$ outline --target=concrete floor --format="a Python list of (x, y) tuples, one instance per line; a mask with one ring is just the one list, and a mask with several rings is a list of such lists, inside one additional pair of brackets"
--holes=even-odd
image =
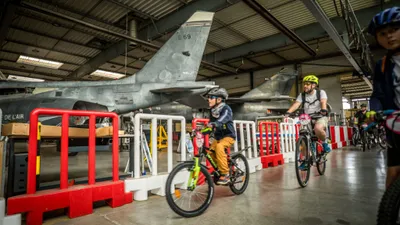
[(270, 225), (309, 224), (315, 225), (324, 224), (340, 225), (369, 224), (375, 224), (378, 205), (384, 190), (385, 172), (385, 151), (373, 150), (364, 153), (358, 149), (346, 148), (342, 150), (334, 150), (328, 158), (326, 174), (320, 177), (314, 167), (307, 188), (300, 188), (297, 182), (293, 162), (281, 166), (265, 169), (251, 175), (249, 185), (245, 193), (239, 196), (233, 195), (229, 188), (218, 186), (212, 204), (204, 214), (198, 217), (187, 219), (177, 215), (168, 207), (165, 197), (151, 196), (148, 201), (137, 202), (114, 209), (107, 206), (96, 207), (93, 214), (73, 219), (63, 215), (53, 218), (46, 217), (44, 224), (72, 224), (76, 225), (103, 224), (115, 224), (119, 225), (132, 224), (154, 225), (159, 224), (230, 224), (266, 224)]

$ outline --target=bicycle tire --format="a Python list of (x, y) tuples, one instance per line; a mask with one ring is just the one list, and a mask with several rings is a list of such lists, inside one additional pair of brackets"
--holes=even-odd
[(380, 225), (391, 225), (396, 224), (399, 215), (400, 199), (400, 178), (398, 178), (387, 188), (381, 200), (379, 207), (377, 218), (377, 224)]
[(356, 133), (352, 135), (352, 144), (353, 146), (357, 146), (358, 142), (358, 138), (359, 134), (357, 133)]
[(214, 184), (210, 174), (205, 166), (201, 164), (200, 166), (200, 170), (205, 176), (205, 180), (209, 185), (209, 193), (207, 197), (205, 202), (197, 209), (191, 211), (187, 211), (180, 208), (175, 204), (175, 202), (172, 197), (171, 193), (166, 190), (171, 190), (171, 184), (173, 180), (173, 179), (180, 170), (186, 167), (187, 168), (191, 168), (195, 165), (193, 161), (188, 161), (190, 162), (184, 162), (180, 164), (179, 164), (172, 170), (167, 179), (166, 183), (166, 187), (165, 191), (167, 202), (170, 207), (174, 212), (183, 217), (190, 218), (188, 217), (193, 217), (201, 215), (209, 206), (213, 198), (214, 194)]
[[(236, 189), (236, 188), (232, 182), (232, 179), (229, 186), (232, 192), (238, 195), (242, 194), (247, 188), (249, 181), (250, 176), (249, 171), (250, 170), (248, 162), (245, 156), (241, 154), (239, 154), (235, 156), (230, 160), (233, 161), (238, 158), (242, 159), (245, 165), (246, 170), (245, 173), (245, 177), (244, 184), (241, 189)], [(232, 178), (232, 168), (230, 164), (230, 175)]]
[(362, 147), (364, 153), (367, 147), (367, 143), (368, 139), (365, 133), (364, 135), (363, 133), (362, 140), (363, 138), (362, 143), (363, 141)]
[[(317, 162), (317, 170), (320, 175), (324, 175), (324, 174), (326, 170), (326, 161), (322, 161), (324, 162)], [(322, 159), (322, 155), (320, 155), (319, 157), (320, 161)], [(322, 165), (322, 168), (319, 167)]]
[(381, 148), (386, 149), (387, 147), (386, 141), (386, 137), (385, 133), (380, 133), (379, 136), (379, 144)]
[[(310, 170), (310, 156), (308, 146), (308, 141), (306, 137), (302, 135), (301, 135), (298, 140), (296, 144), (295, 158), (296, 156), (295, 163), (296, 175), (299, 185), (304, 188), (305, 187), (307, 186), (309, 179), (311, 171)], [(300, 176), (299, 169), (299, 161), (297, 156), (301, 153), (300, 148), (300, 144), (303, 140), (304, 141), (306, 146), (307, 146), (305, 160), (307, 163), (307, 171), (306, 180), (303, 182)]]

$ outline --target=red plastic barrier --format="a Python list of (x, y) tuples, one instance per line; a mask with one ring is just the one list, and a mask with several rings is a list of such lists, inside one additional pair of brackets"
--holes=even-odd
[[(196, 118), (192, 120), (192, 129), (196, 129), (197, 127), (197, 123), (203, 123), (206, 127), (207, 123), (208, 125), (209, 119), (206, 119)], [(201, 185), (205, 183), (205, 176), (201, 173), (200, 172), (198, 183), (198, 185)], [(197, 145), (196, 138), (193, 139), (194, 154), (197, 155), (199, 154)], [(205, 135), (204, 139), (206, 148), (207, 147), (209, 147), (209, 135)], [(207, 160), (206, 162), (206, 167), (207, 167), (209, 172), (212, 173), (213, 169), (209, 162)]]
[(342, 148), (343, 147), (347, 146), (347, 140), (345, 138), (344, 128), (345, 129), (343, 126), (340, 126), (340, 139), (342, 144)]
[[(209, 121), (209, 119), (204, 119), (196, 118), (192, 120), (192, 129), (196, 129), (197, 125), (197, 123), (204, 123), (202, 124), (207, 125)], [(193, 142), (194, 152), (195, 155), (198, 155), (198, 147), (196, 142), (194, 138)], [(209, 147), (209, 135), (206, 135), (204, 140), (205, 142), (206, 147)]]
[(340, 137), (336, 137), (336, 135), (335, 126), (331, 126), (329, 127), (330, 131), (331, 140), (332, 150), (335, 149), (339, 148), (338, 147), (337, 138), (338, 138)]
[(352, 140), (353, 132), (353, 128), (351, 127), (347, 127), (348, 135), (348, 140), (346, 141), (351, 141)]
[(296, 142), (299, 138), (299, 136), (300, 124), (296, 124), (295, 126), (296, 132)]
[[(270, 166), (274, 166), (281, 165), (284, 163), (283, 156), (280, 152), (280, 142), (279, 127), (279, 123), (277, 122), (260, 122), (259, 125), (259, 138), (260, 154), (262, 165), (263, 163), (263, 168), (267, 168)], [(266, 153), (264, 156), (264, 144), (263, 137), (265, 133), (266, 143)], [(271, 134), (271, 149), (272, 153), (271, 154), (268, 148), (269, 148), (269, 134)], [(275, 144), (278, 145), (275, 148)], [(274, 135), (274, 130), (276, 131)], [(275, 138), (276, 140), (276, 144), (275, 142)]]
[[(27, 177), (27, 193), (23, 195), (15, 196), (8, 199), (8, 215), (26, 212), (26, 221), (27, 225), (35, 224), (42, 224), (43, 220), (43, 213), (57, 209), (68, 208), (68, 217), (73, 218), (93, 213), (93, 202), (102, 200), (106, 200), (109, 205), (114, 208), (132, 202), (132, 193), (125, 193), (124, 188), (124, 182), (119, 179), (118, 119), (118, 115), (114, 113), (91, 111), (69, 110), (39, 108), (32, 111), (30, 115), (30, 124)], [(38, 131), (37, 127), (39, 115), (49, 115), (62, 116), (60, 167), (60, 189), (54, 189), (36, 192), (36, 169), (37, 141)], [(88, 185), (78, 185), (68, 186), (68, 146), (69, 116), (89, 116), (88, 174)], [(95, 147), (96, 129), (95, 125), (96, 117), (110, 117), (113, 121), (112, 150), (112, 181), (108, 181), (95, 183), (95, 161), (96, 157)]]

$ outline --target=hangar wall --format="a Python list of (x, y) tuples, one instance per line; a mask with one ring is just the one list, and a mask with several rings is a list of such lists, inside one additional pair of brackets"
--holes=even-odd
[(343, 109), (341, 84), (338, 76), (334, 76), (330, 77), (324, 77), (319, 79), (320, 85), (320, 89), (325, 91), (327, 93), (328, 97), (328, 102), (332, 107), (332, 112), (339, 114), (341, 113)]

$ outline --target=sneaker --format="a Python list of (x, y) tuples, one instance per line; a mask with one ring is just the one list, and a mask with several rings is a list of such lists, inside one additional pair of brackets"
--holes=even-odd
[(303, 171), (307, 170), (307, 165), (305, 161), (304, 160), (298, 168), (299, 169)]
[(329, 143), (322, 143), (323, 149), (325, 153), (329, 153), (331, 150), (331, 149), (328, 144)]
[(217, 184), (221, 185), (225, 185), (229, 183), (230, 181), (229, 175), (222, 175), (222, 173), (218, 181), (217, 180)]

